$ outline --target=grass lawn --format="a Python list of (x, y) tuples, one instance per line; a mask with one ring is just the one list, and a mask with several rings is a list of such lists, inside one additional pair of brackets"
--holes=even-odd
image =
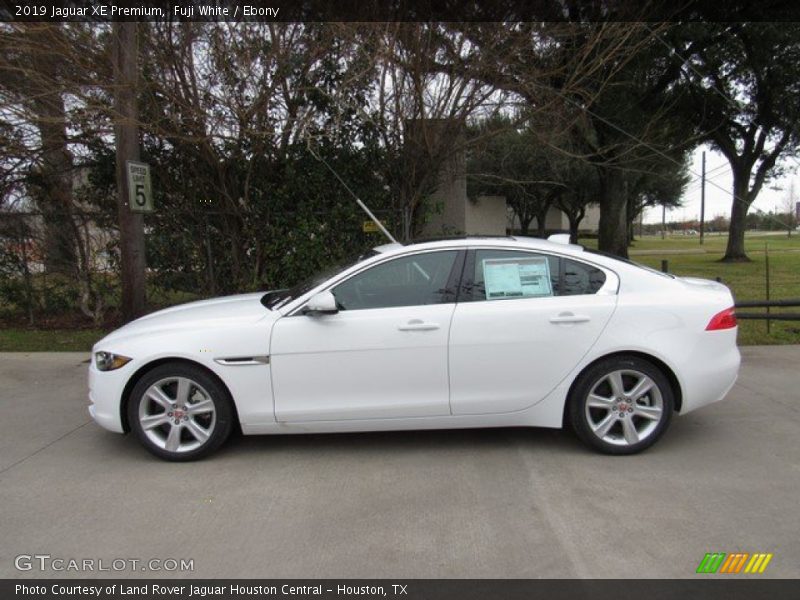
[[(698, 236), (674, 235), (662, 240), (660, 236), (647, 236), (637, 239), (630, 251), (631, 259), (660, 270), (662, 259), (668, 259), (670, 272), (683, 276), (692, 276), (713, 279), (718, 277), (732, 289), (737, 300), (761, 300), (766, 298), (765, 279), (765, 243), (769, 247), (771, 299), (800, 299), (800, 233), (788, 238), (785, 233), (777, 235), (753, 233), (746, 237), (746, 249), (753, 262), (732, 264), (720, 263), (727, 240), (727, 236), (714, 234), (706, 236), (704, 245), (700, 245)], [(0, 351), (89, 351), (94, 343), (108, 332), (98, 329), (26, 329), (22, 327), (0, 329)], [(800, 344), (800, 321), (772, 322), (768, 334), (765, 321), (740, 321), (739, 340), (740, 345), (767, 344)], [(580, 240), (586, 247), (596, 247), (596, 240)], [(773, 311), (800, 312), (800, 308), (773, 309)], [(194, 298), (172, 298), (175, 303)], [(748, 312), (764, 312), (764, 309), (748, 309)]]
[(48, 352), (59, 351), (90, 351), (93, 344), (107, 333), (98, 329), (79, 329), (71, 330), (57, 329), (47, 330), (35, 329), (7, 328), (0, 330), (0, 351), (16, 351), (25, 352), (44, 351)]

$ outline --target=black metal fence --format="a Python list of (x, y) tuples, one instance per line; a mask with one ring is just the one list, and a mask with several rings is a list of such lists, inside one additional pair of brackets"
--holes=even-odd
[(737, 319), (750, 320), (760, 320), (758, 319), (772, 320), (793, 321), (800, 320), (800, 313), (774, 313), (770, 311), (770, 307), (786, 307), (795, 308), (800, 307), (800, 299), (787, 299), (785, 300), (757, 301), (739, 301), (735, 303), (735, 308), (766, 308), (766, 312), (744, 312), (736, 311), (736, 315)]
[[(800, 308), (800, 298), (774, 300), (770, 298), (772, 288), (771, 283), (769, 260), (769, 252), (765, 249), (765, 288), (766, 300), (743, 300), (735, 301), (736, 317), (740, 320), (765, 320), (768, 334), (771, 330), (770, 325), (772, 321), (800, 321), (800, 312), (785, 312), (781, 311), (775, 312), (771, 311), (772, 308)], [(661, 259), (661, 272), (669, 273), (669, 263), (668, 259)], [(738, 309), (765, 308), (765, 312), (750, 312), (738, 310)], [(723, 282), (722, 277), (716, 277), (716, 281)]]

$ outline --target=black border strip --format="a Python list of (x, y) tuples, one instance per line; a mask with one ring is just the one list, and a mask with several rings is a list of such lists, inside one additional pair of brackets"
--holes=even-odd
[[(723, 2), (716, 0), (339, 0), (165, 0), (0, 0), (0, 21), (51, 22), (77, 21), (84, 22), (139, 21), (312, 22), (472, 22), (559, 21), (582, 22), (615, 21), (644, 22), (695, 21), (737, 22), (742, 21), (800, 21), (800, 4), (793, 0), (734, 0)], [(225, 15), (206, 16), (200, 15), (200, 6), (228, 8)], [(130, 15), (123, 14), (125, 8), (145, 9), (144, 14), (157, 9), (156, 14)]]
[[(667, 580), (631, 580), (465, 579), (452, 580), (430, 579), (344, 579), (340, 580), (324, 579), (290, 580), (279, 579), (219, 580), (197, 579), (144, 580), (122, 579), (8, 579), (0, 580), (0, 595), (3, 599), (36, 598), (40, 600), (83, 600), (93, 598), (101, 600), (122, 599), (174, 600), (190, 598), (201, 600), (285, 598), (295, 600), (369, 599), (374, 600), (381, 598), (411, 600), (480, 600), (498, 598), (505, 600), (528, 600), (539, 597), (551, 600), (631, 600), (645, 598), (652, 600), (687, 600), (693, 598), (708, 600), (780, 600), (797, 598), (798, 580), (774, 580), (737, 576), (726, 579), (706, 579), (699, 576), (695, 579)], [(210, 593), (199, 595), (190, 591), (191, 586), (206, 588)], [(250, 593), (232, 592), (232, 585), (251, 590)], [(130, 593), (119, 593), (123, 585)], [(100, 589), (100, 594), (92, 593), (92, 589)]]

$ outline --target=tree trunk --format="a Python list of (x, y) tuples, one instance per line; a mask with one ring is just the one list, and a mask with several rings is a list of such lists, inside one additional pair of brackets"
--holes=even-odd
[(68, 185), (64, 178), (46, 176), (49, 181), (45, 181), (40, 193), (35, 194), (36, 203), (42, 215), (43, 225), (43, 242), (42, 247), (44, 268), (47, 273), (58, 273), (74, 277), (77, 271), (77, 264), (75, 248), (75, 241), (72, 235), (72, 228), (68, 222), (71, 217), (71, 213), (65, 202), (71, 198), (71, 193), (59, 184), (59, 179), (63, 185)]
[[(643, 207), (637, 211), (636, 202), (629, 199), (626, 205), (626, 232), (627, 246), (630, 247), (633, 243), (635, 239), (635, 231), (634, 224), (639, 212), (643, 210)], [(627, 180), (626, 179), (625, 192), (626, 199), (629, 195), (628, 192)]]
[(136, 98), (138, 45), (137, 40), (137, 23), (133, 22), (113, 22), (115, 105), (116, 176), (118, 195), (118, 213), (120, 236), (122, 294), (122, 314), (125, 321), (133, 320), (145, 312), (145, 250), (142, 214), (131, 212), (128, 201), (129, 196), (126, 161), (139, 159), (138, 114)]
[[(56, 83), (60, 76), (61, 62), (51, 54), (42, 51), (33, 53), (31, 60), (35, 76), (31, 78), (31, 89), (32, 105), (41, 142), (41, 166), (37, 171), (34, 180), (34, 196), (37, 206), (41, 212), (44, 226), (43, 259), (46, 271), (61, 273), (74, 277), (77, 273), (76, 241), (74, 234), (74, 225), (71, 221), (73, 204), (72, 195), (73, 160), (67, 146), (66, 110), (63, 96)], [(61, 32), (60, 26), (44, 26), (31, 27), (30, 34), (42, 48), (51, 47)]]
[(578, 244), (579, 226), (583, 217), (576, 214), (568, 214), (569, 226), (570, 243), (574, 244)]
[(739, 173), (734, 167), (734, 188), (728, 241), (725, 255), (722, 259), (723, 262), (750, 262), (750, 258), (746, 256), (744, 242), (745, 238), (746, 220), (749, 205), (748, 201), (749, 173)]
[(519, 222), (520, 226), (520, 235), (524, 236), (528, 236), (530, 229), (530, 225), (533, 219), (533, 215), (527, 216), (529, 215), (522, 216), (518, 215)]
[(600, 204), (600, 213), (598, 249), (624, 258), (628, 258), (627, 247), (627, 223), (626, 210), (627, 200), (624, 193), (623, 176), (618, 170), (605, 169), (600, 173), (602, 184), (602, 194)]
[(545, 211), (537, 213), (536, 217), (537, 221), (537, 236), (542, 239), (546, 238), (546, 217), (548, 210), (546, 209)]

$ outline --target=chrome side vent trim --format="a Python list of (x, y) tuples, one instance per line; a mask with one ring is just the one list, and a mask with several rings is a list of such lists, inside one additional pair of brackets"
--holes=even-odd
[(213, 359), (219, 364), (226, 366), (237, 366), (260, 365), (269, 364), (270, 360), (268, 355), (264, 355), (262, 356), (238, 357), (217, 358)]

